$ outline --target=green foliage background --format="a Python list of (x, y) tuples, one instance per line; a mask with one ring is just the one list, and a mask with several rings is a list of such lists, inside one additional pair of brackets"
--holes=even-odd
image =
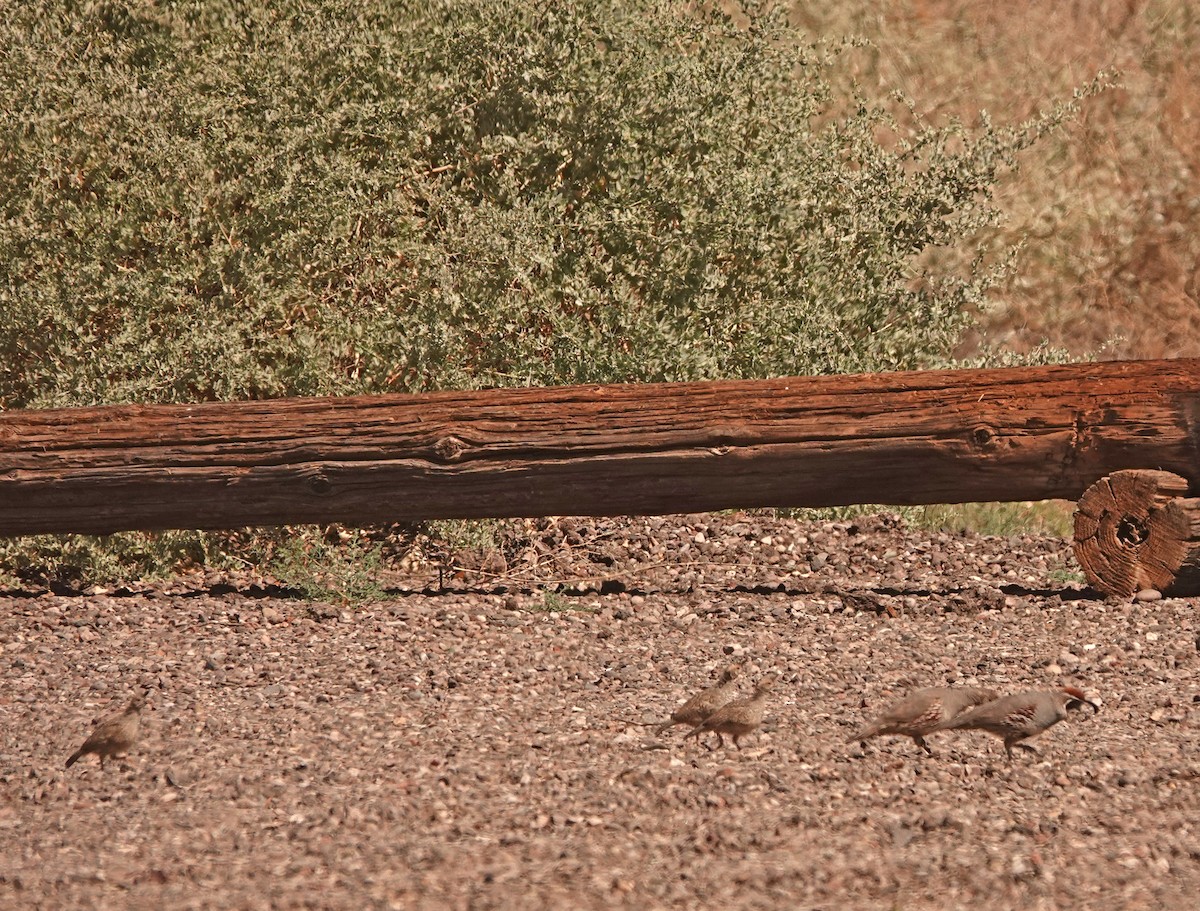
[(1090, 86), (1024, 125), (928, 126), (902, 98), (870, 98), (828, 77), (847, 47), (817, 44), (772, 13), (753, 13), (749, 27), (672, 2), (296, 0), (261, 5), (222, 0), (59, 2), (12, 5), (0, 26), (0, 388), (3, 408), (608, 381), (650, 381), (910, 368), (948, 363), (1008, 253), (987, 254), (973, 237), (996, 219), (988, 197), (1016, 154), (1060, 123)]
[(916, 256), (931, 246), (964, 244), (993, 217), (987, 194), (1013, 154), (1062, 117), (1061, 108), (1017, 129), (896, 127), (887, 105), (859, 97), (832, 98), (826, 73), (838, 57), (765, 14), (744, 30), (723, 17), (685, 14), (678, 3), (287, 2), (263, 5), (210, 1), (17, 4), (0, 29), (7, 60), (0, 69), (0, 354), (0, 402), (7, 408), (132, 401), (179, 401), (447, 387), (752, 376), (910, 367), (946, 362), (990, 278), (986, 269), (946, 275), (916, 268)]

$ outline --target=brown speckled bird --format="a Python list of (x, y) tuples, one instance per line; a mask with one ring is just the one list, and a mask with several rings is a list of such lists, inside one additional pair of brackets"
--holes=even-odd
[(1036, 736), (1066, 718), (1069, 711), (1081, 709), (1084, 704), (1090, 705), (1096, 714), (1100, 708), (1077, 688), (1068, 686), (1049, 691), (1027, 691), (1000, 698), (962, 713), (938, 726), (937, 730), (974, 729), (983, 730), (1002, 738), (1008, 759), (1012, 761), (1012, 747), (1017, 746), (1034, 752), (1032, 747), (1019, 741)]
[(938, 729), (940, 725), (972, 707), (992, 701), (998, 697), (998, 693), (991, 689), (971, 687), (928, 687), (915, 690), (904, 698), (888, 706), (879, 716), (848, 739), (847, 742), (861, 741), (880, 735), (899, 735), (911, 737), (918, 747), (932, 755), (932, 751), (925, 741), (924, 736)]
[(142, 693), (134, 696), (123, 711), (109, 716), (100, 721), (91, 734), (82, 745), (66, 762), (66, 769), (70, 767), (85, 754), (93, 753), (98, 755), (102, 769), (106, 758), (120, 756), (126, 753), (137, 743), (140, 733), (140, 713), (146, 702), (146, 694)]
[(723, 668), (716, 683), (690, 698), (675, 710), (667, 721), (658, 725), (655, 734), (660, 735), (673, 725), (684, 724), (693, 726), (705, 720), (715, 711), (730, 702), (734, 694), (734, 683), (740, 672), (739, 664), (730, 664)]
[(710, 731), (716, 733), (719, 747), (724, 745), (723, 734), (731, 735), (735, 746), (740, 750), (739, 739), (754, 731), (763, 721), (766, 698), (777, 679), (777, 674), (771, 673), (762, 678), (750, 697), (730, 702), (715, 711), (691, 730), (684, 738), (698, 737), (701, 732)]

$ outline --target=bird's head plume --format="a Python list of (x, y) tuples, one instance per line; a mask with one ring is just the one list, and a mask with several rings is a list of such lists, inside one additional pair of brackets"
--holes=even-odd
[(1081, 709), (1083, 704), (1087, 704), (1092, 708), (1094, 713), (1098, 713), (1099, 709), (1098, 705), (1087, 697), (1082, 691), (1075, 687), (1069, 686), (1064, 686), (1061, 691), (1066, 695), (1065, 709), (1070, 710)]

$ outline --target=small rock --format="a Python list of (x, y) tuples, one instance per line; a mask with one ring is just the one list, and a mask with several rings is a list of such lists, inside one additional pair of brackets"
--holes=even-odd
[(1143, 589), (1136, 593), (1134, 597), (1136, 601), (1143, 602), (1150, 602), (1157, 601), (1162, 599), (1162, 595), (1160, 591), (1153, 589)]

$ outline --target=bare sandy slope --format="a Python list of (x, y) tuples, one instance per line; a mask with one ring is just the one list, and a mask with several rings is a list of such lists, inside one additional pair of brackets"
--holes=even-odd
[[(277, 597), (236, 579), (232, 591), (196, 577), (89, 596), (0, 594), (0, 907), (29, 909), (688, 908), (1192, 908), (1200, 891), (1200, 699), (1196, 599), (1108, 605), (1060, 582), (1072, 564), (1063, 541), (925, 535), (884, 520), (820, 525), (730, 516), (541, 524), (508, 562), (504, 579), (451, 573), (445, 594), (422, 593), (430, 575), (393, 580), (394, 598), (352, 610)], [(1000, 743), (982, 733), (934, 734), (930, 759), (906, 739), (880, 738), (864, 748), (843, 741), (867, 715), (915, 685), (981, 684), (1006, 691), (1073, 683), (1103, 703), (1098, 717), (1084, 711), (1051, 730), (1008, 766)], [(643, 722), (659, 721), (733, 655), (749, 660), (744, 689), (769, 669), (782, 674), (763, 729), (736, 749), (708, 750), (677, 728), (660, 739)], [(145, 742), (124, 764), (62, 766), (98, 717), (144, 683), (153, 687)], [(546, 597), (536, 580), (583, 581), (592, 591)]]

